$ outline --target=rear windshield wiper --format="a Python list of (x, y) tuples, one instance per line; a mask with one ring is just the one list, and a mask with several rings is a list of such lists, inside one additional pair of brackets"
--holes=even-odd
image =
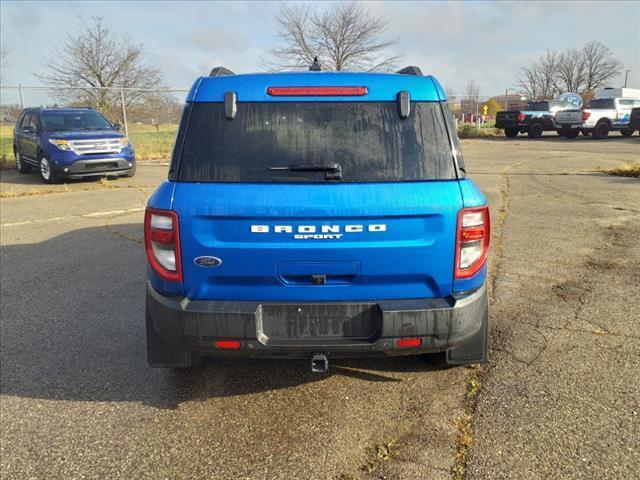
[(270, 166), (268, 170), (275, 171), (305, 172), (325, 172), (325, 179), (330, 180), (340, 180), (342, 177), (342, 170), (340, 165), (336, 162), (333, 162), (326, 165), (303, 165), (303, 164), (284, 166)]

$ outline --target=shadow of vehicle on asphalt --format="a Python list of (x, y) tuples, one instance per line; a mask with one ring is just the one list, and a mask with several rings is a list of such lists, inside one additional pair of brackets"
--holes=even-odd
[(344, 375), (364, 381), (387, 382), (402, 381), (393, 372), (421, 372), (446, 368), (440, 356), (402, 357), (336, 360), (325, 375), (310, 373), (310, 361), (296, 360), (229, 359), (209, 358), (199, 370), (185, 371), (151, 368), (147, 366), (144, 310), (145, 294), (145, 256), (142, 240), (142, 224), (116, 225), (105, 227), (78, 229), (35, 244), (4, 245), (1, 250), (1, 318), (2, 340), (0, 385), (2, 394), (41, 399), (99, 402), (139, 402), (159, 408), (172, 409), (187, 401), (257, 393), (323, 380), (334, 375)]

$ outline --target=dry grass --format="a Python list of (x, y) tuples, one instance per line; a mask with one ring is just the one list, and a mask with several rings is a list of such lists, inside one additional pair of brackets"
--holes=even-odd
[(481, 388), (484, 371), (482, 367), (478, 365), (469, 367), (469, 375), (467, 380), (465, 400), (465, 411), (463, 415), (455, 420), (455, 425), (457, 429), (458, 433), (456, 440), (456, 452), (455, 463), (452, 469), (452, 473), (454, 480), (464, 480), (466, 473), (466, 469), (469, 452), (473, 444), (473, 423), (477, 396)]
[[(131, 124), (129, 127), (129, 137), (135, 148), (136, 156), (136, 160), (162, 159), (170, 157), (177, 129), (177, 125), (161, 125), (157, 128), (150, 125), (143, 125)], [(2, 123), (0, 126), (0, 169), (15, 168), (15, 159), (12, 146), (13, 138), (13, 124)]]
[(612, 169), (602, 171), (610, 175), (626, 177), (640, 178), (640, 163), (628, 163), (624, 165), (624, 166)]
[(480, 138), (495, 137), (500, 134), (500, 130), (490, 127), (486, 127), (478, 128), (473, 124), (462, 124), (458, 129), (458, 135), (460, 139)]

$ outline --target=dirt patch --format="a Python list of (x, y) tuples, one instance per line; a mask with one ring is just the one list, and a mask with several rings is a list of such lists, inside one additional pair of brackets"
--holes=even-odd
[(621, 167), (613, 168), (614, 169), (603, 170), (603, 172), (610, 175), (626, 177), (639, 178), (640, 176), (640, 163), (636, 163), (630, 164), (628, 163)]

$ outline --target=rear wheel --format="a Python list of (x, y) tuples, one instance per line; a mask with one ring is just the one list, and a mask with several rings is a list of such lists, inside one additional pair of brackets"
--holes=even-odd
[(621, 130), (620, 132), (622, 136), (627, 137), (633, 136), (634, 130)]
[(16, 169), (19, 173), (24, 174), (31, 172), (31, 166), (27, 164), (23, 161), (19, 152), (15, 151), (14, 153), (15, 157)]
[(602, 122), (598, 124), (597, 124), (593, 131), (593, 138), (598, 139), (603, 139), (607, 137), (611, 128), (607, 122)]
[(513, 138), (518, 136), (519, 130), (516, 128), (506, 128), (505, 131), (505, 136), (509, 138)]
[(556, 131), (558, 135), (558, 136), (562, 137), (566, 136), (566, 129), (559, 129), (557, 130)]
[(533, 123), (529, 128), (527, 133), (530, 138), (536, 138), (536, 139), (541, 137), (543, 132), (543, 128), (541, 124), (539, 123)]
[(579, 133), (579, 131), (577, 130), (567, 130), (565, 134), (565, 137), (569, 139), (574, 139), (578, 137)]

